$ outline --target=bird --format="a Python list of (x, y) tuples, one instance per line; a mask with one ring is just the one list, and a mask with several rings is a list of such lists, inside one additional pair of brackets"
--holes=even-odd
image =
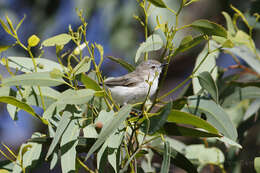
[(123, 106), (127, 104), (133, 104), (146, 101), (146, 97), (151, 98), (155, 93), (158, 87), (159, 81), (159, 77), (161, 73), (163, 68), (166, 64), (167, 63), (160, 63), (159, 61), (155, 60), (148, 60), (140, 63), (133, 72), (131, 72), (122, 76), (116, 77), (110, 77), (104, 80), (104, 83), (105, 87), (109, 89), (111, 93), (113, 100), (121, 106)]

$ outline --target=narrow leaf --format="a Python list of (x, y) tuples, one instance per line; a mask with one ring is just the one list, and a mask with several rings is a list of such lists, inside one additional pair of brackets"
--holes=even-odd
[(185, 111), (190, 112), (194, 112), (196, 109), (196, 115), (200, 116), (202, 113), (206, 115), (207, 121), (215, 127), (221, 133), (225, 136), (235, 141), (237, 138), (237, 133), (236, 129), (229, 116), (224, 110), (223, 108), (218, 105), (213, 101), (210, 100), (200, 99), (198, 104), (198, 100), (193, 97), (190, 97), (188, 101), (188, 107), (184, 109)]
[(162, 164), (161, 168), (160, 173), (164, 173), (169, 172), (170, 168), (171, 152), (171, 150), (170, 145), (168, 141), (166, 141), (164, 145), (163, 161)]
[(75, 75), (82, 73), (84, 73), (88, 71), (89, 71), (91, 65), (91, 61), (89, 57), (84, 57), (73, 69), (72, 73), (75, 73)]
[(211, 96), (215, 101), (218, 105), (218, 96), (219, 98), (218, 90), (217, 86), (210, 73), (206, 71), (201, 73), (200, 73), (198, 77), (200, 85), (202, 86), (202, 88), (209, 92), (210, 95), (211, 93)]
[[(148, 134), (153, 134), (161, 128), (166, 122), (169, 115), (171, 111), (172, 106), (172, 102), (170, 102), (162, 109), (160, 114), (156, 116), (154, 116), (150, 118), (149, 117), (150, 123), (150, 127), (148, 131)], [(147, 124), (145, 121), (143, 124)], [(146, 132), (146, 129), (145, 130)]]
[(61, 164), (62, 172), (66, 173), (73, 172), (76, 170), (76, 156), (77, 152), (76, 151), (77, 139), (79, 135), (79, 127), (77, 124), (77, 120), (72, 120), (71, 122), (66, 129), (63, 135), (62, 136), (60, 144), (61, 152)]
[[(12, 68), (16, 69), (23, 72), (30, 72), (34, 71), (34, 65), (32, 59), (28, 57), (9, 57), (7, 58), (8, 62), (8, 66)], [(66, 67), (62, 67), (62, 65), (54, 61), (44, 58), (35, 58), (35, 61), (37, 65), (37, 72), (44, 72), (53, 70), (55, 68), (60, 70), (62, 72), (64, 68), (66, 71)], [(4, 65), (5, 65), (4, 62), (0, 61), (1, 64)]]
[(69, 89), (62, 93), (58, 99), (57, 104), (82, 104), (86, 103), (93, 98), (95, 91), (91, 89), (85, 89), (75, 90)]
[(63, 33), (64, 34), (60, 34), (47, 39), (42, 42), (42, 46), (48, 47), (51, 46), (61, 46), (66, 44), (71, 40), (71, 36), (67, 34)]
[(163, 47), (163, 42), (160, 36), (156, 34), (152, 34), (154, 35), (149, 36), (146, 41), (141, 44), (136, 53), (135, 60), (135, 62), (137, 62), (141, 56), (142, 54), (142, 53), (158, 50)]
[(164, 0), (147, 0), (157, 7), (163, 8), (167, 8), (167, 7), (163, 1)]
[(209, 36), (215, 35), (218, 36), (225, 37), (226, 39), (227, 35), (227, 32), (224, 27), (220, 25), (215, 23), (208, 20), (202, 19), (194, 21), (191, 25), (193, 28), (198, 30), (204, 34), (208, 35)]
[[(196, 60), (194, 70), (197, 69), (197, 70), (194, 74), (194, 76), (198, 76), (201, 72), (207, 71), (210, 72), (214, 80), (218, 79), (217, 78), (217, 74), (216, 59), (218, 56), (220, 52), (219, 51), (215, 51), (212, 53), (211, 53), (206, 57), (208, 51), (212, 50), (216, 49), (217, 45), (214, 41), (210, 41), (209, 44), (209, 50), (208, 49), (208, 45), (205, 46), (203, 50), (198, 56)], [(193, 90), (194, 94), (197, 94), (201, 89), (201, 87), (197, 78), (193, 78), (192, 80)], [(201, 66), (198, 68), (199, 64)]]
[(183, 39), (180, 44), (181, 45), (177, 48), (176, 52), (179, 53), (186, 52), (184, 51), (188, 50), (193, 47), (197, 45), (202, 41), (204, 40), (204, 38), (201, 34), (200, 36), (198, 36), (194, 38), (191, 37), (193, 36), (187, 36), (184, 38)]
[(65, 111), (63, 114), (61, 119), (58, 125), (55, 135), (46, 155), (45, 159), (46, 161), (53, 152), (58, 143), (62, 136), (64, 132), (68, 126), (71, 121), (71, 116), (73, 115), (69, 112)]
[(210, 133), (208, 132), (196, 129), (183, 126), (178, 125), (174, 123), (165, 123), (163, 129), (166, 135), (171, 136), (180, 136), (197, 137), (222, 137), (218, 134)]
[[(95, 91), (103, 91), (103, 90), (98, 83), (87, 75), (85, 74), (81, 74), (81, 82), (84, 84), (85, 88), (94, 90)], [(102, 96), (104, 94), (100, 93), (97, 93), (94, 95), (98, 96)]]
[(179, 123), (183, 124), (192, 125), (198, 128), (201, 128), (208, 131), (209, 132), (214, 134), (218, 134), (218, 130), (206, 121), (200, 118), (189, 113), (183, 112), (176, 110), (171, 110), (171, 111), (168, 117), (167, 121), (170, 122)]
[(26, 86), (39, 86), (37, 85), (44, 86), (55, 86), (60, 85), (65, 83), (65, 82), (61, 77), (59, 78), (53, 78), (51, 77), (49, 72), (36, 72), (32, 73), (24, 74), (13, 76), (8, 78), (4, 78), (2, 81), (3, 86), (17, 86), (21, 85)]
[(15, 29), (16, 33), (18, 31), (21, 25), (25, 19), (26, 17), (25, 13), (24, 16), (21, 20), (20, 20)]
[(131, 110), (132, 106), (131, 105), (127, 105), (123, 107), (122, 107), (119, 112), (115, 115), (113, 119), (110, 123), (105, 125), (102, 129), (102, 130), (99, 135), (97, 140), (94, 144), (90, 149), (87, 155), (85, 160), (88, 160), (89, 157), (102, 145), (105, 141), (125, 120), (128, 116)]
[(113, 57), (114, 56), (108, 56), (106, 57), (113, 61), (119, 64), (127, 70), (129, 71), (127, 72), (131, 72), (135, 70), (135, 67), (128, 63), (122, 59)]
[(43, 122), (44, 122), (42, 118), (37, 114), (34, 112), (33, 108), (32, 108), (28, 105), (25, 103), (18, 100), (14, 97), (10, 96), (1, 96), (0, 98), (0, 102), (7, 103), (5, 104), (10, 104), (23, 110), (27, 112), (35, 117), (39, 119)]

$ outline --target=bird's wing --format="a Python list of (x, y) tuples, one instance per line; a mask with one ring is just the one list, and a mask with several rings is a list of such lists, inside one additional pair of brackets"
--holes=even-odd
[(142, 78), (138, 77), (133, 78), (133, 76), (129, 74), (126, 75), (121, 77), (111, 78), (107, 78), (104, 82), (104, 84), (111, 87), (116, 86), (126, 86), (128, 87), (135, 86), (137, 83), (142, 81)]

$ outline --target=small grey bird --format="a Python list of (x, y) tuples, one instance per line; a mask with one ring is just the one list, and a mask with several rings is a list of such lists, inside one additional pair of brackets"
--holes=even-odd
[[(161, 63), (155, 60), (149, 60), (141, 63), (136, 67), (135, 71), (119, 77), (111, 77), (107, 78), (104, 82), (105, 86), (111, 91), (112, 96), (116, 103), (121, 104), (119, 105), (124, 105), (128, 103), (132, 104), (134, 103), (143, 102), (145, 99), (149, 91), (149, 96), (147, 97), (150, 97), (154, 95), (158, 87), (159, 80), (159, 76), (162, 71), (162, 69), (165, 64), (161, 64)], [(150, 87), (149, 83), (153, 84)]]

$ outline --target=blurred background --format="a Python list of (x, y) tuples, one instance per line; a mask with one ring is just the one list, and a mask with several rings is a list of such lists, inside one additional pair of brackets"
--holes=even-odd
[[(35, 34), (42, 40), (61, 33), (67, 33), (69, 24), (75, 30), (81, 23), (75, 9), (82, 9), (88, 23), (87, 38), (91, 43), (97, 43), (103, 45), (105, 56), (111, 55), (118, 58), (122, 58), (134, 65), (134, 59), (136, 51), (140, 44), (144, 39), (144, 30), (137, 20), (133, 19), (133, 15), (144, 16), (136, 0), (0, 0), (0, 18), (4, 21), (7, 14), (15, 25), (26, 15), (26, 18), (18, 33), (20, 40), (25, 44), (30, 36)], [(227, 11), (231, 16), (235, 13), (230, 9), (230, 3), (249, 16), (255, 12), (259, 13), (260, 5), (259, 0), (201, 0), (187, 7), (182, 11), (179, 26), (187, 24), (197, 19), (208, 19), (225, 26), (225, 20), (220, 11)], [(41, 128), (37, 121), (23, 111), (19, 111), (17, 121), (12, 121), (6, 109), (6, 105), (0, 103), (0, 136), (1, 142), (17, 152), (17, 147), (31, 137), (31, 134)], [(188, 76), (192, 70), (196, 57), (203, 47), (203, 43), (189, 51), (177, 56), (171, 64), (166, 83), (161, 92), (163, 93), (175, 87), (177, 84)], [(126, 71), (118, 65), (106, 59), (105, 60), (102, 68), (104, 76), (118, 76), (126, 73)], [(155, 21), (155, 15), (160, 14), (163, 20), (173, 24), (174, 22), (174, 16), (164, 9), (154, 8), (150, 20), (149, 18), (150, 27), (149, 34), (153, 32)], [(13, 56), (28, 56), (24, 50), (19, 47), (14, 47), (5, 52), (0, 53), (0, 57)], [(15, 42), (0, 26), (0, 45), (10, 45)], [(218, 64), (224, 68), (234, 63), (231, 58), (223, 54), (218, 60)], [(47, 48), (43, 57), (56, 61), (55, 49)], [(195, 34), (190, 30), (186, 30), (177, 34), (175, 41), (177, 45), (186, 34)], [(179, 4), (177, 0), (165, 0), (166, 4), (173, 9), (177, 9)], [(259, 49), (260, 34), (259, 30), (254, 30), (253, 37), (255, 39), (256, 45)], [(9, 74), (5, 70), (4, 66), (0, 65), (0, 73), (4, 78)], [(34, 107), (39, 114), (43, 111), (41, 109)], [(167, 99), (175, 99), (176, 93)], [(41, 52), (34, 51), (36, 57)], [(74, 49), (73, 45), (67, 49)], [(246, 27), (241, 24), (240, 28)]]

